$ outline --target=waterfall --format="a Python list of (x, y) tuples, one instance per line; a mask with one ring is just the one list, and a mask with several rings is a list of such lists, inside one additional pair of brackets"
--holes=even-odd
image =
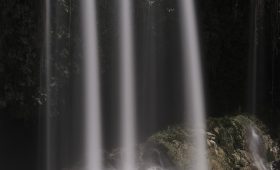
[(135, 106), (135, 88), (134, 82), (135, 84), (134, 75), (134, 48), (133, 27), (132, 18), (133, 14), (131, 0), (121, 0), (119, 3), (119, 20), (120, 28), (119, 26), (120, 32), (120, 89), (121, 99), (120, 103), (121, 113), (121, 144), (123, 151), (121, 160), (120, 165), (121, 170), (136, 170), (136, 160), (135, 156), (136, 156), (135, 150), (136, 142), (136, 132), (135, 111), (136, 113)]
[[(250, 72), (249, 77), (253, 77), (251, 79), (251, 87), (250, 104), (250, 110), (254, 116), (258, 113), (257, 102), (258, 104), (258, 89), (259, 87), (258, 82), (259, 76), (258, 78), (259, 56), (261, 55), (261, 51), (260, 49), (264, 48), (260, 45), (262, 44), (262, 40), (261, 36), (262, 32), (261, 28), (263, 23), (264, 4), (263, 0), (251, 0), (251, 52), (251, 56), (252, 64)], [(266, 164), (265, 166), (266, 160), (264, 154), (261, 153), (261, 150), (264, 148), (262, 140), (258, 133), (256, 131), (255, 127), (250, 126), (252, 127), (249, 127), (249, 135), (248, 139), (249, 143), (249, 150), (252, 155), (252, 158), (256, 167), (260, 170), (267, 170)]]
[(265, 162), (262, 155), (261, 151), (264, 146), (263, 147), (263, 143), (260, 137), (257, 133), (254, 127), (250, 127), (249, 130), (250, 134), (249, 135), (249, 148), (252, 155), (253, 160), (255, 165), (258, 169), (259, 170), (268, 170), (265, 164)]
[(251, 35), (250, 39), (251, 47), (250, 52), (251, 66), (249, 76), (251, 78), (250, 87), (251, 91), (250, 100), (250, 108), (249, 108), (252, 113), (252, 114), (256, 114), (258, 110), (257, 104), (259, 99), (257, 98), (259, 97), (258, 93), (257, 93), (260, 87), (259, 82), (261, 77), (262, 76), (258, 75), (258, 71), (260, 64), (260, 58), (263, 54), (263, 36), (262, 38), (263, 32), (263, 28), (262, 30), (264, 19), (264, 4), (263, 0), (251, 0), (251, 12), (250, 16), (251, 20)]
[(195, 146), (195, 150), (191, 157), (191, 163), (190, 168), (196, 170), (208, 170), (207, 156), (206, 139), (204, 131), (206, 130), (205, 113), (204, 96), (203, 87), (202, 72), (201, 67), (199, 42), (197, 24), (196, 20), (196, 16), (195, 5), (193, 0), (180, 0), (181, 13), (182, 35), (183, 61), (184, 73), (184, 80), (186, 88), (185, 90), (186, 110), (186, 125), (195, 131), (191, 141)]
[(51, 69), (51, 64), (50, 66), (51, 58), (51, 38), (50, 34), (51, 30), (51, 5), (50, 0), (46, 0), (45, 3), (45, 70), (46, 70), (45, 74), (46, 78), (45, 77), (46, 95), (47, 99), (45, 100), (47, 101), (46, 106), (46, 116), (45, 120), (46, 130), (45, 129), (46, 137), (46, 160), (45, 164), (46, 166), (46, 170), (53, 170), (53, 166), (54, 166), (51, 160), (52, 154), (51, 125), (51, 94), (50, 89)]
[[(82, 50), (70, 50), (72, 45), (63, 50), (66, 41), (72, 42), (70, 31), (65, 31), (64, 25), (68, 23), (71, 28), (71, 22), (64, 22), (71, 10), (71, 2), (63, 4), (46, 0), (45, 5), (45, 61), (44, 59), (46, 98), (45, 137), (46, 154), (45, 158), (46, 170), (54, 170), (72, 166), (84, 166), (86, 170), (104, 170), (103, 160), (103, 150), (105, 154), (102, 138), (103, 132), (108, 129), (102, 129), (101, 90), (100, 84), (101, 80), (100, 75), (99, 47), (97, 21), (97, 0), (82, 0), (76, 4), (82, 8), (74, 12), (81, 14)], [(188, 168), (195, 170), (205, 170), (209, 169), (207, 157), (206, 136), (205, 132), (206, 128), (203, 78), (197, 19), (194, 0), (179, 0), (180, 14), (183, 73), (185, 108), (184, 107), (185, 126), (193, 132), (189, 142), (193, 149), (186, 158), (190, 164)], [(112, 162), (112, 166), (116, 167), (120, 170), (135, 170), (142, 166), (137, 164), (137, 143), (136, 96), (135, 85), (135, 61), (134, 36), (139, 37), (143, 34), (135, 35), (133, 19), (134, 14), (133, 1), (129, 0), (121, 0), (116, 2), (118, 6), (118, 12), (119, 58), (119, 68), (120, 80), (118, 80), (120, 89), (109, 90), (105, 94), (120, 94), (119, 101), (110, 100), (110, 106), (120, 104), (120, 134), (119, 161)], [(261, 61), (259, 57), (263, 51), (258, 48), (262, 46), (264, 0), (252, 0), (253, 5), (252, 16), (252, 68), (250, 76), (252, 77), (251, 96), (252, 114), (257, 114), (258, 95), (257, 91), (261, 87), (258, 83), (261, 75), (257, 75), (258, 67)], [(174, 88), (179, 87), (180, 81), (173, 84), (172, 79), (162, 78), (170, 70), (164, 70), (163, 74), (153, 73), (147, 77), (148, 83), (152, 84), (150, 90), (144, 91), (149, 94), (142, 99), (153, 98), (144, 102), (148, 109), (142, 110), (155, 110), (151, 108), (166, 104), (173, 99), (179, 90), (172, 94)], [(140, 39), (152, 47), (146, 47), (151, 53), (159, 56), (147, 61), (152, 61), (148, 67), (153, 67), (155, 59), (159, 59), (164, 52), (173, 52), (160, 48), (155, 48), (153, 43), (159, 43), (163, 40), (171, 41), (159, 47), (165, 47), (173, 43), (176, 34), (170, 34), (169, 30), (177, 30), (177, 22), (171, 22), (176, 24), (173, 29), (170, 25), (158, 34), (146, 34), (151, 35)], [(267, 170), (266, 159), (262, 152), (262, 136), (258, 136), (257, 129), (251, 127), (249, 131), (248, 146), (256, 167), (262, 170)], [(153, 11), (153, 18), (148, 19), (148, 24), (154, 23), (147, 30), (157, 31), (158, 27), (167, 25), (177, 13), (171, 14), (157, 20), (156, 16), (169, 10), (170, 4), (157, 5), (161, 9)], [(73, 88), (64, 84), (74, 82), (77, 75), (70, 75), (76, 68), (75, 62), (81, 52), (83, 56), (83, 88)], [(115, 46), (113, 41), (116, 30), (111, 27), (113, 22), (101, 21), (106, 30), (100, 36), (104, 36), (102, 50), (111, 50), (111, 45)], [(168, 55), (164, 55), (163, 60), (157, 63), (159, 69), (149, 68), (147, 72), (160, 71), (166, 68), (171, 68), (170, 77), (178, 73), (180, 69), (173, 71), (172, 69), (177, 61), (169, 63)], [(68, 107), (81, 97), (72, 101), (75, 95), (66, 95), (75, 89), (84, 92), (84, 104), (77, 103), (77, 107)], [(75, 120), (81, 113), (73, 113), (77, 111), (83, 105), (84, 113), (83, 124)], [(149, 169), (163, 169), (165, 165), (164, 159), (160, 159), (158, 163)], [(115, 75), (110, 72), (108, 78), (104, 82), (115, 83)], [(174, 104), (176, 100), (167, 107), (165, 114), (171, 112), (174, 106), (179, 106)], [(84, 144), (80, 145), (80, 140), (75, 142), (78, 133), (83, 135)], [(80, 155), (80, 146), (84, 148), (83, 157), (75, 162)], [(99, 13), (106, 18), (117, 13), (106, 13)], [(73, 46), (79, 44), (80, 38), (75, 36)], [(139, 13), (143, 8), (137, 8), (135, 18), (139, 19)], [(166, 87), (171, 87), (166, 94), (160, 94)], [(169, 85), (156, 88), (155, 83), (159, 86), (167, 81)], [(81, 30), (73, 25), (73, 34)], [(108, 1), (101, 5), (105, 9), (109, 6)], [(156, 8), (157, 2), (148, 0), (149, 5), (155, 4)], [(84, 132), (80, 133), (80, 126), (84, 127)], [(61, 87), (51, 87), (61, 83)], [(60, 102), (56, 102), (61, 100), (64, 106), (59, 106)], [(113, 132), (104, 134), (105, 138)], [(135, 24), (144, 24), (141, 20)], [(112, 113), (105, 112), (104, 117)], [(65, 11), (60, 9), (65, 4)], [(104, 86), (104, 91), (111, 86)], [(54, 114), (61, 114), (55, 118)], [(150, 116), (144, 118), (152, 120)], [(108, 49), (103, 47), (109, 44)], [(63, 71), (68, 73), (60, 75)], [(172, 99), (166, 101), (165, 97)], [(69, 14), (70, 19), (75, 19)], [(110, 99), (110, 96), (102, 97)], [(57, 109), (60, 113), (54, 113)], [(146, 66), (145, 60), (142, 64)], [(80, 165), (81, 160), (85, 161)], [(160, 22), (160, 26), (155, 25)], [(64, 76), (68, 79), (63, 80)], [(177, 42), (175, 45), (177, 50)], [(115, 109), (107, 109), (111, 111)]]
[[(103, 157), (102, 124), (100, 76), (98, 43), (97, 14), (96, 0), (81, 0), (81, 20), (82, 42), (83, 63), (84, 107), (84, 119), (85, 124), (84, 126), (85, 170), (101, 170), (105, 169), (103, 165)], [(191, 168), (195, 170), (204, 170), (208, 169), (205, 130), (205, 114), (204, 97), (199, 45), (198, 40), (194, 2), (191, 0), (181, 0), (182, 38), (183, 47), (184, 81), (186, 88), (184, 92), (186, 101), (186, 124), (190, 127), (195, 130), (193, 138), (191, 139), (195, 146), (195, 152), (191, 157)], [(119, 18), (118, 22), (120, 38), (119, 45), (120, 57), (119, 61), (120, 75), (120, 108), (121, 152), (119, 166), (119, 170), (137, 170), (136, 159), (136, 144), (137, 140), (136, 119), (136, 106), (134, 62), (135, 57), (134, 53), (133, 8), (131, 0), (122, 0), (118, 2)], [(47, 88), (50, 84), (50, 57), (51, 53), (50, 40), (50, 2), (47, 0), (46, 9), (47, 16), (46, 31), (46, 48)], [(52, 148), (51, 123), (48, 117), (47, 118), (47, 170), (54, 170), (55, 166), (52, 162)], [(49, 97), (47, 108), (47, 116), (51, 113), (50, 99)], [(155, 169), (159, 169), (159, 167), (151, 167)], [(46, 92), (50, 93), (48, 87)]]
[(98, 46), (97, 29), (96, 5), (94, 0), (83, 0), (81, 5), (82, 17), (82, 25), (83, 37), (84, 45), (83, 43), (84, 60), (84, 64), (85, 96), (85, 153), (85, 164), (86, 170), (103, 170), (102, 161), (102, 154), (101, 117), (100, 100), (101, 100), (99, 92), (100, 92), (99, 81), (100, 81), (99, 76)]

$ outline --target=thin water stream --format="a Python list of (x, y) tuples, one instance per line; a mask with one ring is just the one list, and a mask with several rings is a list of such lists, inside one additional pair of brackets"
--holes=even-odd
[(120, 170), (135, 170), (137, 166), (136, 165), (136, 154), (135, 150), (137, 133), (136, 135), (136, 123), (135, 119), (136, 111), (136, 106), (135, 99), (136, 101), (135, 90), (135, 83), (134, 76), (135, 78), (134, 70), (135, 72), (134, 63), (134, 51), (133, 24), (132, 19), (133, 13), (132, 0), (121, 0), (119, 3), (119, 15), (120, 47), (120, 95), (120, 104), (121, 118), (120, 122), (121, 126), (121, 147), (123, 151), (120, 164)]
[(45, 21), (46, 19), (45, 26), (45, 64), (46, 76), (46, 95), (47, 99), (46, 108), (46, 119), (45, 117), (46, 123), (46, 132), (45, 130), (46, 136), (46, 163), (45, 161), (46, 166), (46, 170), (51, 170), (53, 169), (51, 159), (52, 150), (51, 139), (51, 118), (51, 96), (50, 87), (51, 71), (51, 67), (50, 63), (51, 59), (51, 38), (50, 34), (51, 28), (51, 7), (50, 0), (46, 0), (45, 3)]
[(82, 0), (81, 4), (82, 18), (83, 41), (84, 41), (83, 47), (84, 57), (84, 79), (85, 110), (85, 170), (103, 170), (102, 151), (101, 117), (101, 109), (100, 102), (101, 100), (100, 95), (99, 62), (98, 47), (97, 24), (97, 13), (96, 4), (95, 0)]
[[(252, 87), (249, 87), (252, 89), (250, 99), (251, 106), (250, 111), (251, 109), (252, 114), (256, 116), (258, 109), (257, 103), (259, 94), (258, 93), (259, 82), (258, 79), (258, 71), (259, 61), (260, 52), (263, 47), (260, 46), (261, 42), (261, 30), (258, 29), (262, 27), (263, 14), (264, 8), (263, 10), (264, 3), (263, 5), (263, 0), (251, 0), (251, 7), (252, 5), (251, 14), (251, 28), (252, 26), (251, 35), (252, 33), (251, 42), (251, 47), (252, 69), (250, 72), (249, 76), (252, 77), (251, 84)], [(264, 150), (264, 144), (261, 137), (256, 130), (256, 127), (250, 126), (248, 128), (248, 132), (249, 150), (252, 156), (253, 162), (255, 166), (256, 167), (260, 170), (267, 170), (267, 164), (266, 159), (263, 152)]]
[(204, 93), (202, 75), (202, 70), (200, 48), (198, 34), (197, 22), (196, 15), (195, 4), (193, 0), (181, 0), (180, 3), (181, 19), (182, 38), (183, 60), (183, 64), (185, 76), (184, 80), (185, 84), (185, 95), (186, 107), (185, 112), (186, 122), (186, 126), (194, 130), (194, 134), (191, 140), (192, 143), (194, 143), (195, 150), (193, 154), (186, 157), (191, 158), (191, 163), (190, 168), (193, 170), (208, 170), (207, 153), (205, 131), (206, 129), (205, 114)]
[(264, 158), (264, 144), (261, 138), (257, 132), (256, 131), (255, 127), (250, 127), (249, 130), (250, 134), (249, 135), (249, 149), (252, 155), (253, 161), (255, 165), (258, 169), (259, 170), (268, 170), (265, 159)]

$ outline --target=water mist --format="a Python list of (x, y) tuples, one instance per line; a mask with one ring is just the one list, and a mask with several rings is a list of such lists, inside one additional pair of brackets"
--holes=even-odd
[(200, 54), (199, 42), (197, 24), (196, 20), (196, 16), (195, 5), (193, 0), (180, 0), (181, 14), (182, 33), (183, 63), (184, 70), (185, 76), (184, 80), (186, 88), (185, 91), (186, 111), (186, 123), (188, 127), (194, 130), (194, 133), (192, 139), (188, 139), (194, 144), (195, 150), (189, 158), (191, 158), (191, 163), (190, 168), (194, 170), (208, 170), (207, 153), (205, 131), (206, 127), (205, 116), (205, 111), (204, 98), (203, 85)]

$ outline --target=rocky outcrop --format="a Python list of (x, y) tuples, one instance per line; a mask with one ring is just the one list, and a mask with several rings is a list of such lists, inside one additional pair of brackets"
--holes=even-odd
[(263, 160), (268, 170), (271, 165), (268, 164), (279, 159), (279, 149), (277, 145), (271, 138), (267, 131), (266, 127), (262, 123), (256, 119), (244, 116), (238, 115), (240, 116), (222, 118), (210, 119), (208, 122), (208, 131), (212, 133), (216, 137), (212, 140), (207, 134), (207, 141), (213, 141), (211, 142), (216, 144), (215, 146), (209, 145), (209, 142), (208, 142), (209, 154), (209, 161), (212, 169), (241, 169), (246, 170), (255, 169), (259, 169), (257, 163), (254, 159), (255, 153), (249, 148), (254, 144), (251, 140), (251, 128), (253, 127), (257, 133), (253, 135), (258, 135), (260, 139), (257, 144), (258, 148), (256, 148), (259, 155)]
[[(254, 170), (260, 169), (256, 157), (261, 159), (267, 170), (273, 167), (276, 170), (279, 166), (279, 161), (280, 151), (277, 143), (273, 141), (264, 125), (259, 120), (240, 115), (234, 117), (210, 118), (207, 123), (209, 128), (204, 132), (206, 137), (206, 143), (208, 147), (208, 156), (207, 154), (210, 169), (217, 170)], [(153, 135), (143, 144), (138, 147), (138, 164), (140, 170), (176, 170), (187, 169), (190, 164), (192, 152), (195, 152), (195, 146), (187, 139), (191, 139), (194, 133), (199, 133), (192, 130), (183, 128), (180, 126), (174, 126), (166, 129)], [(254, 135), (258, 135), (258, 141), (256, 141), (256, 153), (251, 149), (252, 142), (251, 138), (256, 136), (252, 136), (251, 131), (252, 126), (254, 129)], [(119, 152), (117, 151), (107, 159), (116, 161), (119, 156)], [(110, 165), (113, 166), (114, 162)]]

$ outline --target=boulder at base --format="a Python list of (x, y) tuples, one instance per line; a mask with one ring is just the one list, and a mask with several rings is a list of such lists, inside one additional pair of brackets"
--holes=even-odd
[[(257, 157), (261, 159), (267, 170), (274, 169), (278, 166), (280, 155), (280, 151), (277, 143), (273, 141), (268, 132), (267, 128), (259, 120), (241, 115), (232, 117), (214, 118), (209, 118), (207, 122), (208, 126), (207, 131), (201, 133), (205, 133), (206, 139), (206, 143), (208, 147), (208, 153), (209, 169), (216, 170), (256, 170), (260, 169), (256, 157), (252, 152), (251, 146), (252, 144), (250, 137), (251, 133), (250, 129), (253, 127), (259, 138), (257, 148), (258, 153)], [(151, 169), (164, 170), (175, 170), (188, 169), (190, 164), (192, 154), (196, 149), (189, 139), (191, 139), (194, 133), (199, 133), (194, 130), (182, 128), (184, 126), (174, 126), (166, 129), (153, 135), (144, 143), (138, 146), (137, 151), (137, 159), (139, 170), (147, 170)], [(108, 155), (107, 160), (110, 163), (110, 167), (114, 167), (120, 155), (120, 151), (116, 151)]]

